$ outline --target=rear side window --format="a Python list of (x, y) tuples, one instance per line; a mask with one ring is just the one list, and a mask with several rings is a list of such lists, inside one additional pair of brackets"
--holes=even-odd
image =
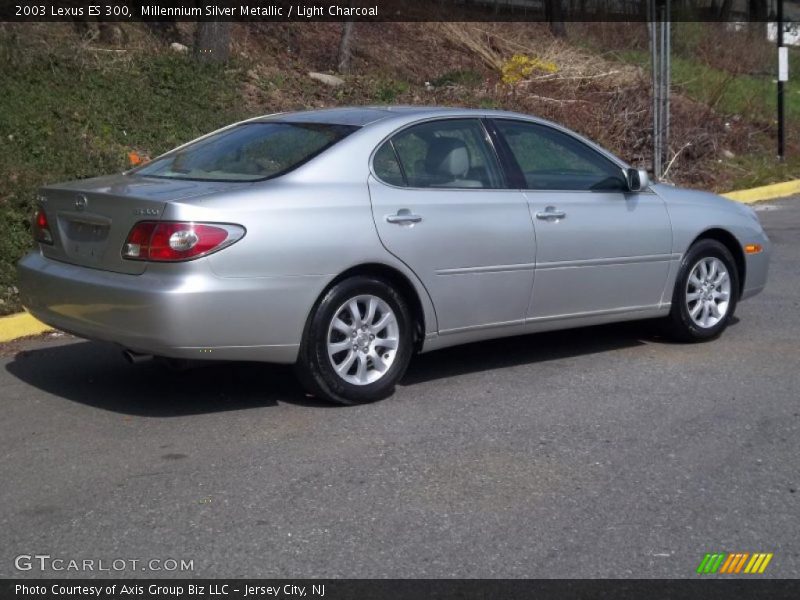
[[(402, 131), (391, 139), (408, 186), (422, 188), (502, 188), (501, 172), (494, 152), (488, 141), (482, 125), (475, 119), (451, 119), (429, 122), (414, 126)], [(378, 151), (375, 156), (374, 169), (379, 176)], [(384, 181), (392, 182), (381, 176)]]
[(399, 186), (405, 186), (405, 180), (394, 150), (390, 141), (386, 141), (375, 154), (373, 161), (374, 170), (377, 177), (383, 181), (392, 185)]
[(495, 123), (500, 134), (506, 141), (524, 177), (527, 189), (556, 190), (626, 190), (627, 186), (623, 177), (621, 168), (577, 139), (550, 127), (531, 123), (498, 119)]
[(353, 126), (311, 123), (256, 122), (239, 125), (211, 136), (154, 161), (134, 171), (138, 175), (177, 179), (227, 181), (254, 181), (266, 179), (286, 173), (319, 154), (357, 129)]

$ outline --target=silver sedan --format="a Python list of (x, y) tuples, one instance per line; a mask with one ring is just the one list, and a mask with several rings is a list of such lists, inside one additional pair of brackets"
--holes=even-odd
[(40, 320), (81, 337), (117, 342), (133, 362), (154, 356), (172, 359), (248, 360), (296, 364), (298, 375), (312, 394), (342, 403), (366, 402), (390, 395), (415, 353), (491, 338), (628, 320), (660, 318), (674, 337), (688, 342), (712, 339), (728, 326), (738, 302), (760, 292), (766, 284), (770, 244), (753, 210), (709, 193), (657, 184), (595, 144), (555, 124), (510, 112), (412, 107), (361, 107), (278, 114), (238, 123), (195, 140), (127, 173), (42, 187), (33, 226), (37, 248), (19, 262), (20, 288), (25, 307)]

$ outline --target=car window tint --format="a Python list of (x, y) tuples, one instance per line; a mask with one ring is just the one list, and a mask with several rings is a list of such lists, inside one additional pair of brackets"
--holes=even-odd
[(401, 162), (409, 186), (425, 188), (502, 188), (502, 176), (493, 151), (488, 142), (484, 129), (478, 120), (452, 119), (424, 123), (402, 131), (393, 138), (394, 147)]
[(254, 122), (235, 126), (210, 136), (164, 156), (134, 171), (140, 175), (155, 177), (196, 180), (251, 181), (273, 177), (285, 173), (312, 158), (357, 129), (351, 126), (313, 123)]
[(377, 177), (383, 181), (392, 185), (401, 186), (405, 186), (405, 180), (393, 148), (388, 140), (379, 149), (375, 154), (373, 161), (374, 170)]
[(496, 120), (496, 127), (507, 143), (522, 172), (528, 189), (563, 190), (622, 190), (626, 188), (621, 168), (577, 139), (550, 127), (536, 124), (505, 120)]

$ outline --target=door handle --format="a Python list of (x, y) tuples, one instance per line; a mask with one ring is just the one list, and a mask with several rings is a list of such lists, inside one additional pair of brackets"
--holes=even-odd
[(395, 214), (386, 216), (386, 221), (393, 224), (414, 224), (422, 221), (422, 216), (414, 214), (408, 209), (401, 209)]
[(537, 218), (543, 220), (557, 220), (562, 219), (566, 217), (566, 212), (559, 210), (552, 206), (547, 206), (544, 211), (537, 212), (536, 215)]

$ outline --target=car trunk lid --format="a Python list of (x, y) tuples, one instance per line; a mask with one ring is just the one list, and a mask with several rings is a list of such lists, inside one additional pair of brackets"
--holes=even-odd
[(160, 220), (168, 203), (223, 191), (234, 184), (143, 177), (121, 174), (48, 186), (40, 190), (39, 203), (47, 216), (54, 239), (53, 245), (41, 244), (43, 255), (55, 260), (97, 269), (130, 274), (141, 274), (146, 268), (147, 262), (122, 259), (121, 250), (134, 223), (146, 220)]

